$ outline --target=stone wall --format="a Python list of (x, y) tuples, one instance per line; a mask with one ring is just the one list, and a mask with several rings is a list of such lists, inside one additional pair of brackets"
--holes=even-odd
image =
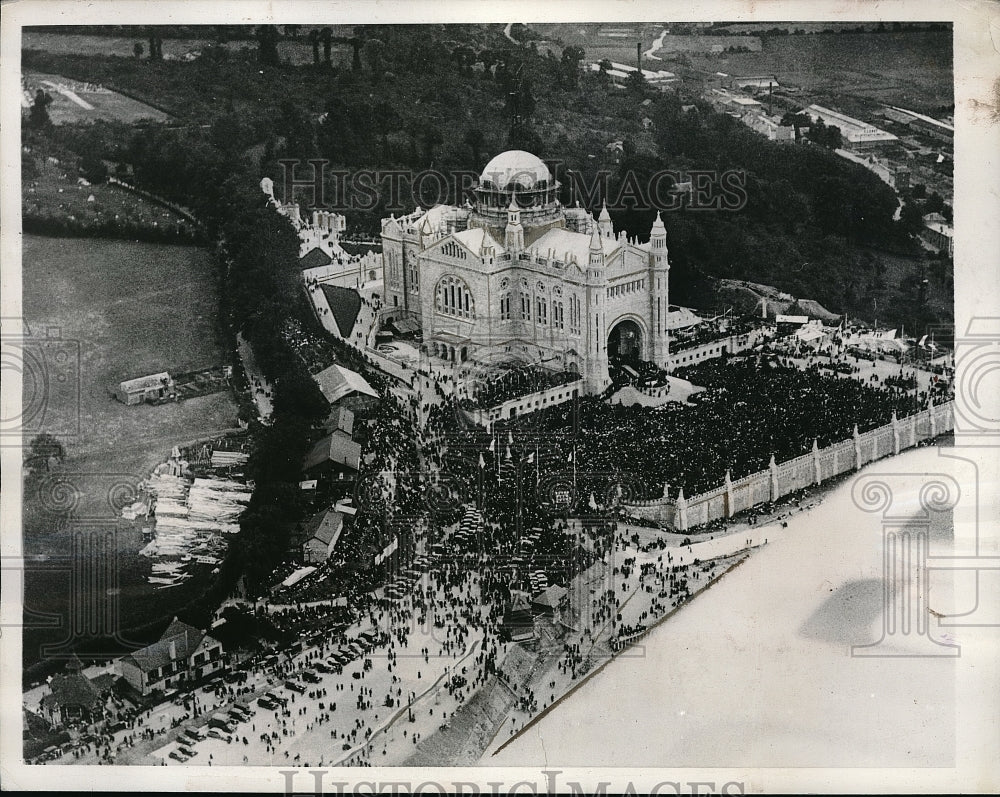
[(862, 467), (868, 463), (892, 455), (954, 429), (953, 401), (921, 411), (864, 433), (855, 432), (852, 438), (821, 449), (815, 443), (811, 452), (779, 464), (772, 458), (768, 469), (731, 482), (728, 472), (722, 486), (687, 499), (682, 492), (674, 499), (665, 494), (661, 500), (626, 502), (622, 506), (628, 514), (657, 522), (681, 532), (721, 518), (729, 517), (761, 504), (775, 501), (781, 497)]

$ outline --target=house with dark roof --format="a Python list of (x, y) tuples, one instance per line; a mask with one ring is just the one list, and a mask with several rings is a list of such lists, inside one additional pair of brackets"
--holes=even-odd
[(535, 595), (531, 602), (532, 611), (551, 616), (555, 614), (564, 604), (568, 598), (568, 592), (564, 587), (557, 585), (553, 585)]
[(361, 445), (353, 440), (350, 435), (338, 429), (317, 441), (306, 456), (303, 465), (303, 470), (311, 475), (315, 472), (332, 473), (337, 474), (339, 478), (352, 477), (360, 469), (361, 451)]
[(181, 621), (175, 617), (156, 643), (133, 652), (119, 661), (122, 678), (143, 697), (155, 691), (166, 691), (186, 681), (199, 680), (223, 669), (223, 651), (221, 643), (202, 631)]
[(324, 429), (329, 432), (340, 430), (347, 435), (353, 437), (355, 415), (351, 410), (343, 406), (334, 406), (324, 424)]
[(41, 714), (54, 729), (79, 723), (89, 724), (103, 719), (105, 705), (111, 689), (107, 679), (103, 678), (99, 684), (82, 673), (83, 666), (75, 654), (67, 664), (65, 673), (54, 675), (49, 683), (49, 693), (42, 697), (40, 704)]
[(303, 560), (309, 564), (318, 564), (326, 561), (332, 553), (343, 530), (345, 515), (338, 511), (328, 509), (318, 513), (311, 518), (304, 529), (306, 538), (303, 544)]

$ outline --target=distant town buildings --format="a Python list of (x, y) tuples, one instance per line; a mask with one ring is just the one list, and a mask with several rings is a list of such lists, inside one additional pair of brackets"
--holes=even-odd
[(875, 174), (896, 191), (903, 191), (909, 188), (911, 172), (907, 167), (879, 157), (871, 153), (863, 155), (839, 148), (834, 151), (840, 156), (862, 166)]
[(924, 216), (924, 228), (921, 234), (922, 239), (931, 246), (941, 252), (946, 252), (949, 257), (953, 257), (954, 251), (953, 228), (940, 213), (933, 213)]
[[(642, 75), (648, 85), (662, 89), (676, 83), (679, 79), (674, 73), (664, 70), (650, 70), (642, 69)], [(615, 85), (624, 86), (630, 74), (639, 71), (637, 67), (611, 61), (610, 68), (605, 71)], [(594, 72), (599, 72), (601, 68), (600, 63), (592, 63), (590, 69)]]
[(850, 148), (856, 150), (866, 150), (893, 145), (898, 142), (898, 137), (865, 122), (853, 118), (834, 110), (814, 104), (807, 107), (804, 112), (813, 120), (821, 120), (825, 125), (840, 128), (843, 143)]
[(879, 111), (882, 116), (896, 123), (927, 134), (939, 140), (949, 143), (953, 142), (954, 136), (954, 125), (917, 112), (894, 106), (890, 106)]

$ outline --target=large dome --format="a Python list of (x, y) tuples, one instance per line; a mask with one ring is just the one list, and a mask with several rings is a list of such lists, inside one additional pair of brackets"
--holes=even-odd
[(496, 155), (484, 168), (480, 178), (481, 187), (504, 191), (515, 189), (531, 189), (542, 188), (550, 185), (552, 179), (548, 168), (540, 158), (524, 150), (510, 150)]

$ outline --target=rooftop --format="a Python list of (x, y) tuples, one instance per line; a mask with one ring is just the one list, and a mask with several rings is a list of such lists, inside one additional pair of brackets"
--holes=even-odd
[(334, 404), (341, 399), (350, 394), (355, 392), (378, 398), (378, 394), (361, 375), (342, 366), (334, 364), (314, 376), (316, 382), (324, 396), (330, 404)]
[(524, 150), (509, 150), (496, 155), (483, 170), (479, 181), (485, 187), (505, 191), (515, 188), (533, 189), (541, 183), (548, 184), (552, 182), (552, 177), (548, 168), (540, 158)]

